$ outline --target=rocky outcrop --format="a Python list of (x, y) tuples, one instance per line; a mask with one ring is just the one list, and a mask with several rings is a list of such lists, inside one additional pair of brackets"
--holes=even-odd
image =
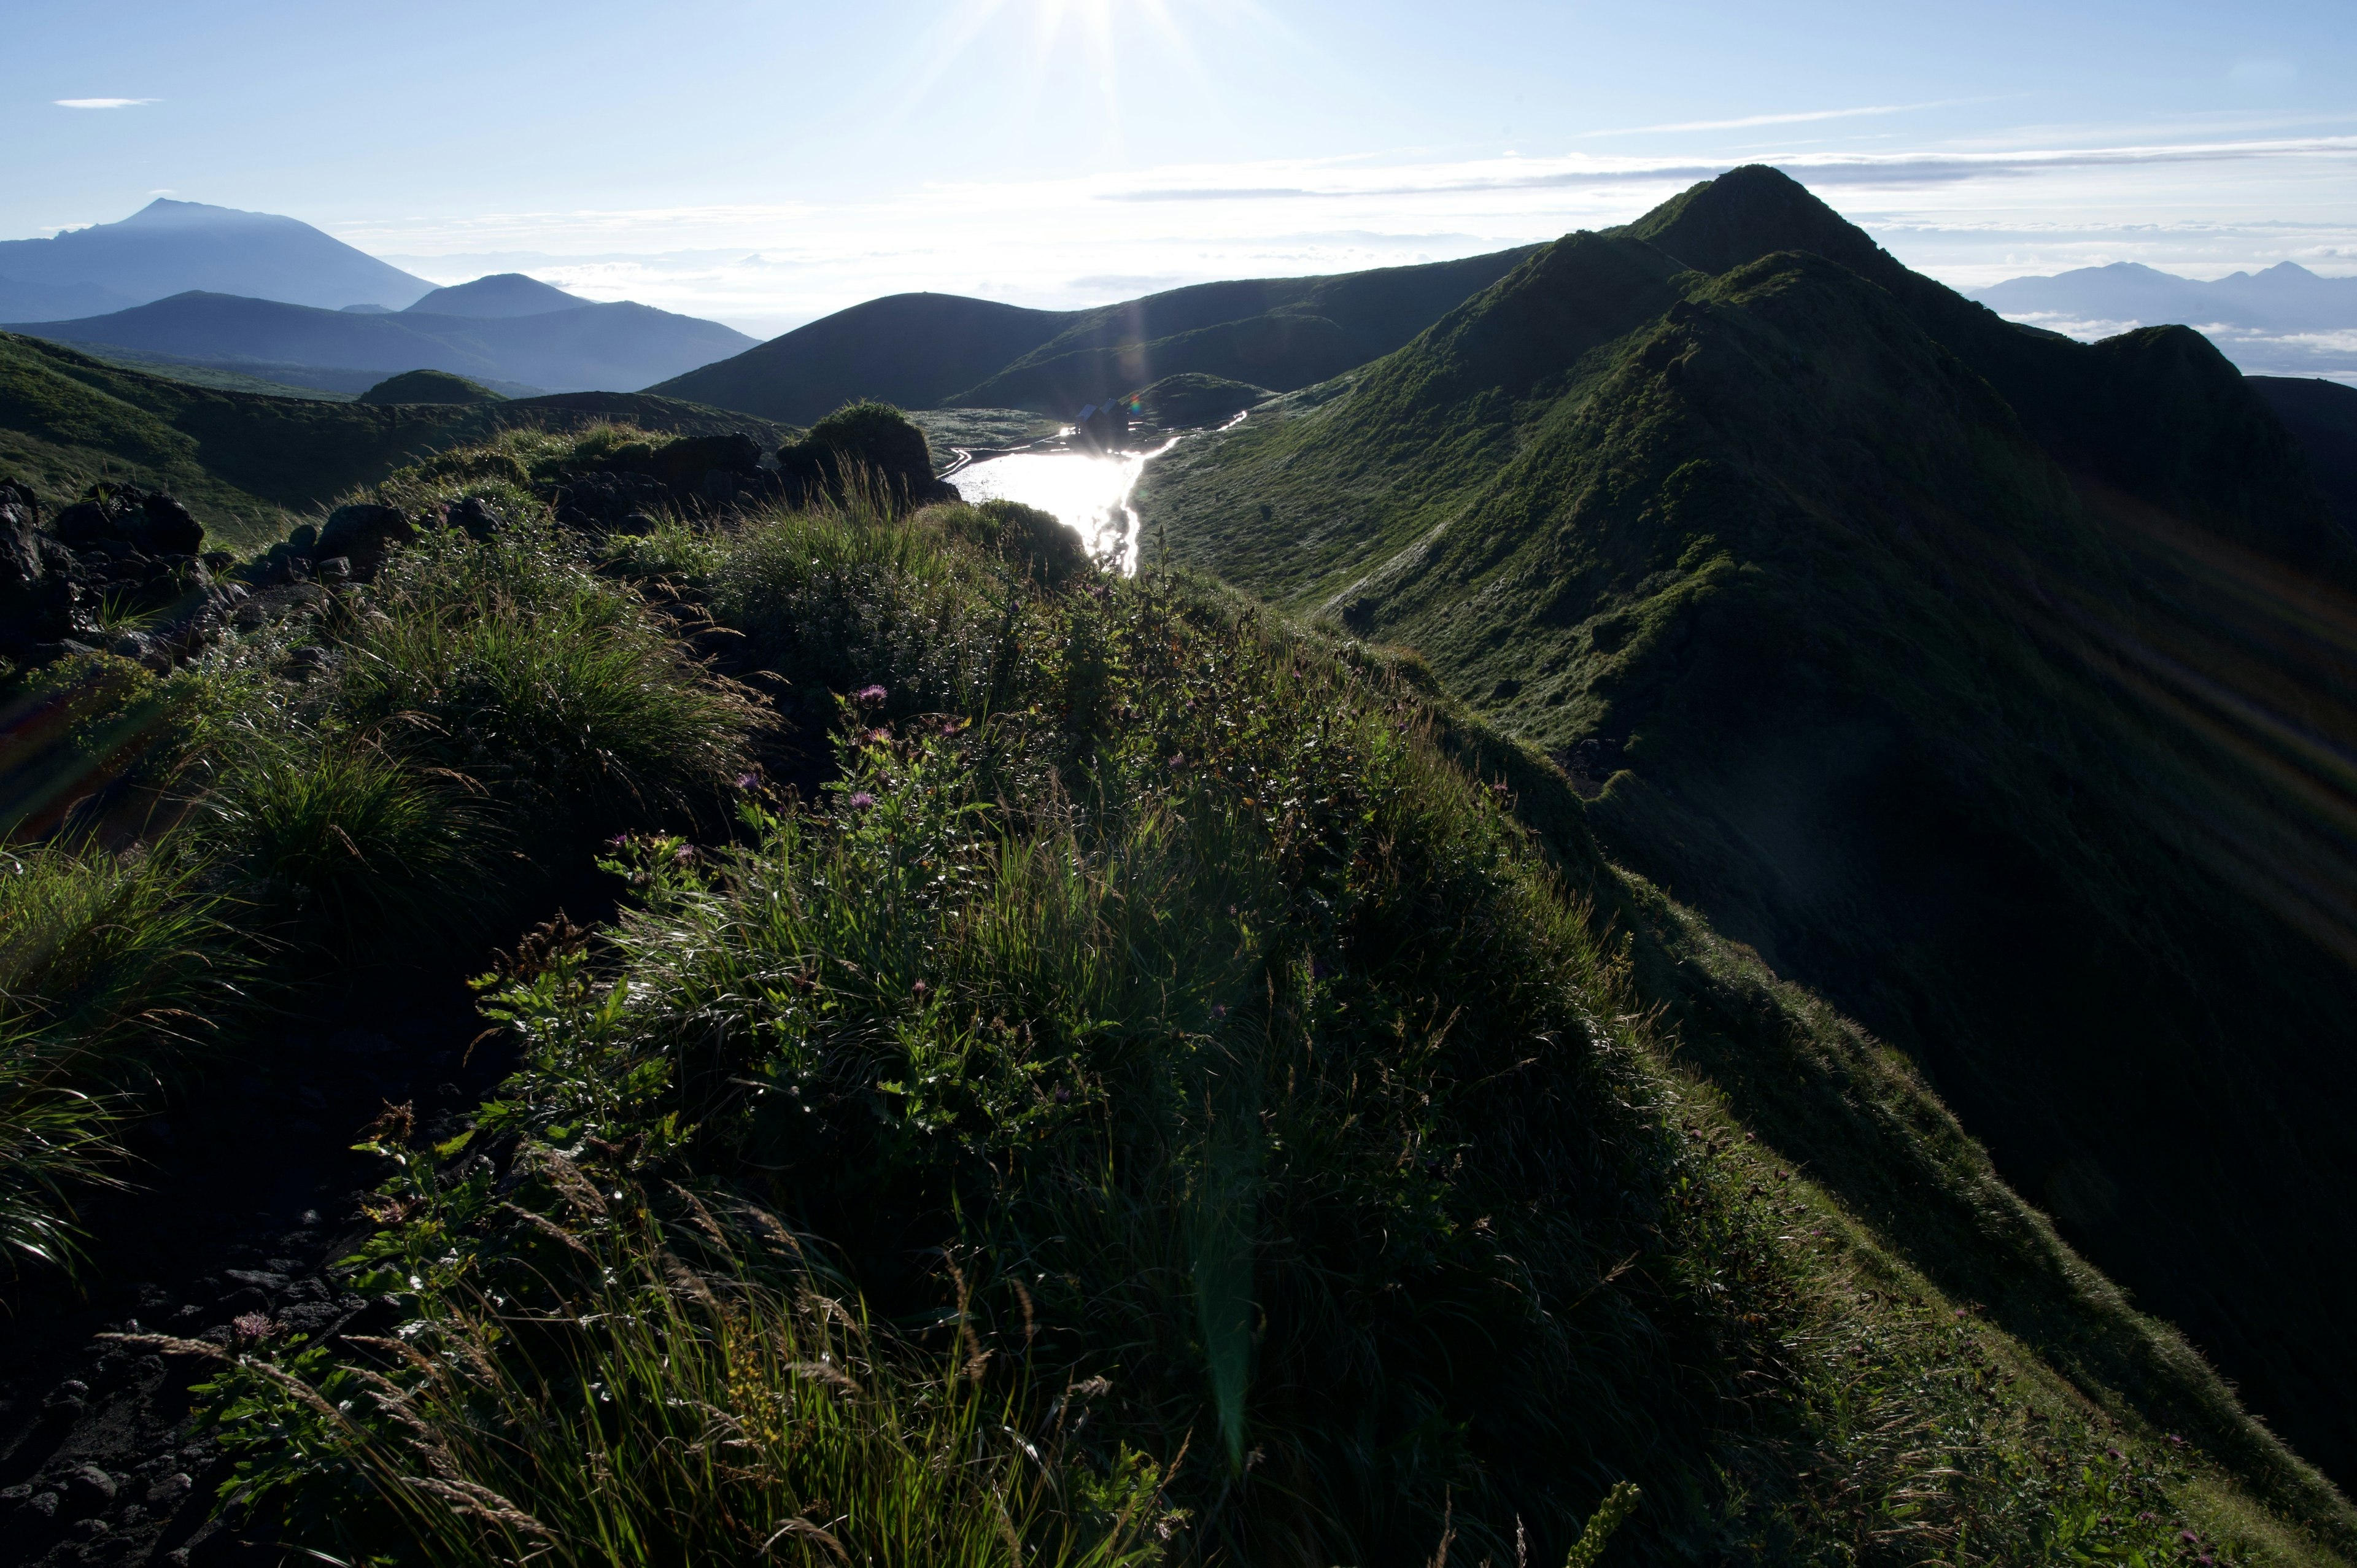
[(59, 511), (49, 530), (43, 530), (38, 499), (22, 484), (0, 480), (0, 658), (37, 665), (69, 653), (105, 650), (162, 671), (202, 650), (227, 624), (243, 590), (219, 584), (213, 573), (228, 557), (209, 562), (194, 553), (203, 538), (201, 527), (173, 497), (128, 486), (97, 486)]
[(103, 483), (91, 487), (82, 499), (61, 510), (51, 526), (59, 541), (75, 550), (113, 541), (124, 543), (149, 556), (194, 555), (202, 549), (203, 529), (181, 502), (167, 494), (150, 492), (134, 485)]

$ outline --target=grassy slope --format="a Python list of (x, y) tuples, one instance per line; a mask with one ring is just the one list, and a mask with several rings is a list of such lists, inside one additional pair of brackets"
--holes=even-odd
[(376, 481), (415, 455), (510, 426), (573, 427), (608, 418), (688, 435), (747, 428), (771, 441), (779, 432), (759, 421), (641, 393), (564, 395), (515, 401), (483, 409), (412, 405), (377, 407), (202, 388), (111, 364), (50, 343), (0, 334), (0, 466), (27, 481), (52, 506), (63, 504), (102, 478), (128, 479), (178, 494), (221, 542), (241, 549), (284, 534), (285, 513), (306, 514), (350, 489)]
[[(2187, 1326), (2309, 1453), (2342, 1466), (2357, 1455), (2341, 1399), (2353, 1370), (2335, 1318), (2338, 1220), (2281, 1190), (2337, 1191), (2357, 1174), (2327, 1103), (2348, 1091), (2345, 1065), (2316, 1051), (2351, 1000), (2338, 897), (2351, 864), (2345, 798), (2304, 736), (2350, 733), (2346, 542), (2325, 521), (2286, 438), (2216, 356), (2168, 329), (2088, 349), (2018, 333), (1923, 281), (1890, 275), (1870, 243), (1798, 191), (1753, 181), (1743, 204), (1687, 198), (1630, 233), (1567, 239), (1394, 357), (1176, 456), (1141, 492), (1149, 531), (1166, 525), (1173, 553), (1276, 598), (1423, 650), (1449, 689), (1604, 785), (1594, 819), (1613, 853), (1923, 1062), (2005, 1169), (2150, 1307)], [(1745, 235), (1812, 242), (1889, 280), (1794, 254), (1750, 263)], [(1928, 1238), (1911, 1256), (1967, 1291), (1959, 1260)]]
[[(804, 1510), (879, 1561), (996, 1562), (1012, 1527), (1051, 1561), (1425, 1562), (1450, 1527), (1460, 1556), (1558, 1558), (1613, 1479), (1642, 1484), (1629, 1559), (1860, 1562), (2176, 1556), (2180, 1528), (2227, 1562), (2341, 1563), (2357, 1539), (2348, 1507), (2244, 1419), (2206, 1369), (2054, 1241), (1898, 1057), (1600, 857), (1566, 779), (1399, 666), (1297, 631), (1217, 589), (1167, 580), (1028, 588), (1004, 530), (952, 507), (903, 522), (780, 516), (634, 541), (602, 566), (557, 533), (437, 539), (396, 561), (360, 614), (321, 622), (308, 685), (282, 680), (297, 650), (268, 633), (176, 680), (216, 782), (194, 816), (243, 913), (301, 908), (309, 936), (363, 947), (485, 912), (481, 859), (523, 842), (544, 859), (736, 771), (748, 695), (668, 650), (628, 578), (712, 614), (802, 726), (827, 727), (836, 691), (879, 683), (842, 710), (846, 777), (823, 805), (750, 818), (736, 846), (642, 837), (624, 857), (639, 906), (593, 949), (545, 932), (519, 945), (492, 1001), (526, 1037), (526, 1067), (467, 1139), (398, 1151), (371, 1252), (440, 1361), (382, 1366), (420, 1389), (402, 1421), (370, 1422), (365, 1347), (241, 1346), (326, 1386), (365, 1431), (260, 1371), (230, 1369), (214, 1402), (261, 1477), (292, 1481), (296, 1538), (324, 1548), (386, 1523), (408, 1561), (623, 1560), (834, 1559), (794, 1518)], [(726, 1240), (674, 1183), (777, 1207), (828, 1262), (715, 1257)], [(813, 1289), (904, 1326), (913, 1359), (838, 1314), (856, 1387), (810, 1351), (835, 1334)], [(986, 1469), (1010, 1427), (1044, 1458)], [(329, 1502), (343, 1474), (392, 1510)], [(706, 1464), (713, 1419), (736, 1427), (727, 1465)], [(457, 1509), (399, 1479), (426, 1464)], [(959, 1247), (958, 1287), (923, 1259)], [(920, 1333), (963, 1313), (974, 1338)], [(1945, 1286), (1909, 1260), (1937, 1250)]]

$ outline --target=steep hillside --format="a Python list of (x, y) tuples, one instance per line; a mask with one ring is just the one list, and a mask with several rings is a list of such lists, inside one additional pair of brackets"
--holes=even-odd
[(737, 408), (791, 424), (808, 424), (845, 403), (873, 398), (909, 408), (937, 408), (1061, 330), (1071, 316), (949, 295), (923, 293), (886, 296), (847, 308), (737, 355), (651, 387), (651, 391), (723, 407)]
[(102, 317), (76, 321), (27, 324), (12, 329), (59, 342), (111, 346), (210, 362), (253, 361), (381, 371), (429, 369), (562, 391), (631, 391), (753, 341), (726, 326), (628, 303), (588, 305), (522, 316), (433, 316), (409, 312), (372, 316), (213, 294), (191, 293)]
[[(2357, 1089), (2357, 1065), (2332, 1048), (2357, 998), (2357, 810), (2341, 758), (2357, 740), (2357, 549), (2329, 519), (2298, 447), (2248, 385), (2196, 333), (2158, 328), (2090, 347), (2019, 328), (1901, 267), (1790, 179), (1748, 169), (1696, 188), (1621, 231), (1563, 240), (1363, 373), (1303, 392), (1150, 470), (1137, 504), (1175, 556), (1378, 639), (1415, 644), (1448, 687), (1570, 768), (1609, 852), (1922, 1063), (2001, 1170), (2148, 1308), (2180, 1324), (2298, 1447), (2343, 1477), (2357, 1473), (2357, 1352), (2338, 1323), (2355, 1224), (2322, 1197), (2357, 1180), (2338, 1107)], [(1910, 1253), (1935, 1278), (1955, 1263), (1928, 1240)]]
[(404, 306), (434, 286), (291, 218), (159, 198), (129, 218), (40, 239), (0, 242), (0, 276), (50, 286), (97, 285), (137, 304), (194, 290), (245, 295), (333, 309), (359, 302)]
[(609, 419), (681, 434), (716, 435), (749, 427), (767, 446), (781, 434), (761, 421), (645, 394), (580, 393), (507, 401), (479, 407), (409, 403), (381, 406), (262, 395), (199, 387), (112, 365), (48, 342), (0, 334), (0, 477), (24, 481), (53, 510), (103, 478), (125, 479), (178, 495), (221, 542), (239, 546), (284, 533), (285, 511), (306, 512), (425, 452), (515, 424), (570, 429)]
[(846, 402), (870, 397), (909, 407), (1017, 408), (1068, 419), (1081, 408), (1189, 371), (1285, 392), (1318, 381), (1397, 348), (1452, 306), (1504, 274), (1526, 252), (1516, 251), (1463, 260), (1338, 275), (1206, 284), (1076, 313), (1036, 311), (952, 295), (903, 295), (867, 302), (650, 390), (805, 424)]

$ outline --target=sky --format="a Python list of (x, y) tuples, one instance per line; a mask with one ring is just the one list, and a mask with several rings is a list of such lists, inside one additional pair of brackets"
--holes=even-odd
[(1064, 308), (1211, 278), (1316, 273), (1466, 255), (1629, 220), (1688, 184), (1747, 161), (1785, 167), (1910, 265), (1960, 286), (2127, 259), (2201, 278), (2290, 259), (2322, 274), (2357, 276), (2357, 0), (2051, 0), (2037, 5), (1526, 3), (1486, 0), (877, 0), (825, 5), (727, 0), (409, 3), (19, 0), (0, 26), (8, 61), (0, 104), (0, 239), (120, 219), (158, 195), (295, 216), (439, 284), (521, 270), (595, 299), (633, 298), (769, 335), (866, 297), (920, 287)]

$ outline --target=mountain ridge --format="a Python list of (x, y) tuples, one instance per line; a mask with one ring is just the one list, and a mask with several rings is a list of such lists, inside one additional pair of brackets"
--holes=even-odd
[(2090, 346), (2018, 327), (1905, 269), (1792, 180), (1752, 168), (1696, 187), (1631, 226), (1557, 241), (1385, 360), (1275, 404), (1149, 467), (1135, 504), (1174, 558), (1375, 639), (1418, 648), (1448, 691), (1564, 762), (1613, 854), (1921, 1062), (2013, 1184), (2055, 1208), (2073, 1243), (2206, 1348), (2302, 1451), (2344, 1477), (2357, 1464), (2345, 1393), (2357, 1374), (2329, 1321), (2339, 1270), (2305, 1250), (2317, 1212), (2268, 1220), (2281, 1182), (2323, 1192), (2357, 1177), (2310, 1097), (2357, 1091), (2345, 1068), (2309, 1049), (2357, 997), (2344, 958), (2357, 842), (2339, 787), (2298, 748), (2357, 738), (2357, 672), (2335, 628), (2357, 625), (2357, 549), (2328, 515), (2302, 451), (2260, 397), (2199, 333), (2158, 328)]
[(1091, 309), (1053, 313), (943, 294), (899, 295), (865, 302), (651, 390), (804, 424), (847, 402), (871, 397), (909, 407), (1012, 407), (1068, 418), (1084, 405), (1124, 395), (1175, 374), (1204, 374), (1279, 391), (1293, 391), (1391, 350), (1527, 253), (1527, 248), (1460, 260), (1349, 274), (1200, 284)]

